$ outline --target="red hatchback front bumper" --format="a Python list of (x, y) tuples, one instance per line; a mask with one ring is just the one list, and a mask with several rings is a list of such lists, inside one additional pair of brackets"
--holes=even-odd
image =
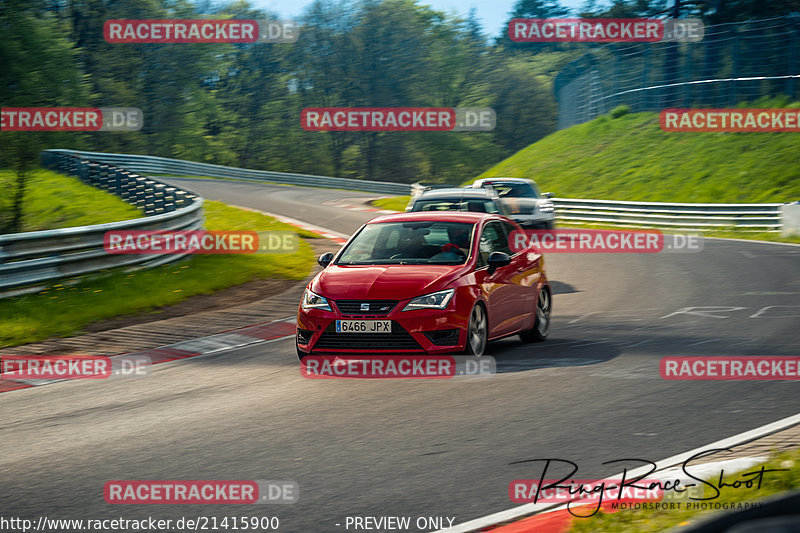
[[(298, 332), (297, 337), (299, 351), (308, 354), (354, 354), (361, 353), (378, 354), (411, 353), (441, 354), (463, 351), (466, 340), (466, 333), (469, 311), (463, 312), (458, 309), (419, 309), (407, 311), (402, 310), (408, 301), (402, 301), (397, 303), (389, 313), (384, 315), (344, 315), (337, 307), (335, 311), (315, 309), (299, 309), (297, 321)], [(336, 320), (391, 320), (391, 331), (384, 333), (336, 333)]]

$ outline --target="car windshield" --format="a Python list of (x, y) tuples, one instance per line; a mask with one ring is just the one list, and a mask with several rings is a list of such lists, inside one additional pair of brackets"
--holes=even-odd
[(474, 198), (452, 197), (450, 198), (442, 198), (420, 199), (414, 202), (411, 211), (466, 211), (492, 213), (496, 214), (499, 213), (498, 207), (494, 201), (490, 199)]
[(484, 185), (491, 185), (499, 197), (516, 197), (539, 198), (536, 189), (529, 183), (523, 182), (484, 182)]
[(461, 264), (465, 262), (470, 252), (474, 224), (469, 223), (430, 221), (415, 221), (413, 222), (393, 222), (369, 224), (352, 240), (335, 263), (339, 265), (403, 264)]

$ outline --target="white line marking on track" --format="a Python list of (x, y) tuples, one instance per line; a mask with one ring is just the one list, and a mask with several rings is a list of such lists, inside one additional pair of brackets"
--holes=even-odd
[(696, 346), (721, 340), (722, 339), (716, 338), (718, 339), (713, 339), (701, 341), (694, 343), (686, 345), (688, 346)]
[[(741, 444), (787, 428), (800, 423), (800, 413), (783, 419), (706, 445), (659, 461), (656, 465), (656, 471), (660, 471), (673, 466), (681, 464), (688, 459), (705, 450), (725, 448)], [(558, 507), (567, 508), (561, 504), (545, 503), (532, 503), (519, 506), (472, 520), (434, 533), (467, 533), (500, 523), (517, 519), (547, 510), (554, 510)], [(626, 476), (630, 478), (647, 473), (651, 469), (650, 465), (627, 472)], [(619, 473), (606, 479), (620, 478), (623, 473)]]
[(325, 228), (289, 217), (251, 208), (232, 205), (230, 206), (232, 207), (258, 213), (272, 217), (282, 222), (283, 222), (301, 227), (305, 229), (323, 234), (327, 234), (347, 240), (351, 236), (329, 229)]
[[(757, 312), (748, 318), (758, 318), (763, 314), (769, 309), (785, 307), (786, 308), (796, 308), (800, 309), (800, 306), (794, 305), (776, 305), (772, 306), (768, 306), (761, 309)], [(779, 316), (768, 317), (771, 318), (796, 318), (800, 317), (800, 315), (777, 315)]]

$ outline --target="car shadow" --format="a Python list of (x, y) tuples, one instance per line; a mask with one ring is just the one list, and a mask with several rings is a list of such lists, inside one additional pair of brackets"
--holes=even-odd
[(494, 357), (496, 364), (496, 374), (508, 373), (550, 368), (594, 365), (607, 362), (623, 353), (615, 344), (602, 342), (591, 342), (581, 338), (553, 337), (542, 343), (528, 344), (522, 343), (514, 337), (491, 342), (487, 347), (486, 354)]
[(572, 285), (567, 283), (556, 281), (551, 280), (550, 285), (554, 295), (557, 294), (565, 294), (581, 292)]

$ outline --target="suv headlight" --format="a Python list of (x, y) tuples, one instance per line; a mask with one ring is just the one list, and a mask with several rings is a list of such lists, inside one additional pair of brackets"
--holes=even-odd
[(554, 211), (554, 204), (551, 202), (543, 202), (540, 206), (540, 212), (547, 213), (555, 212)]
[(404, 307), (403, 311), (418, 309), (445, 309), (451, 300), (454, 293), (454, 289), (448, 289), (414, 298)]
[(332, 310), (326, 298), (314, 293), (307, 288), (304, 292), (301, 303), (301, 307), (304, 309), (320, 309), (330, 311)]

